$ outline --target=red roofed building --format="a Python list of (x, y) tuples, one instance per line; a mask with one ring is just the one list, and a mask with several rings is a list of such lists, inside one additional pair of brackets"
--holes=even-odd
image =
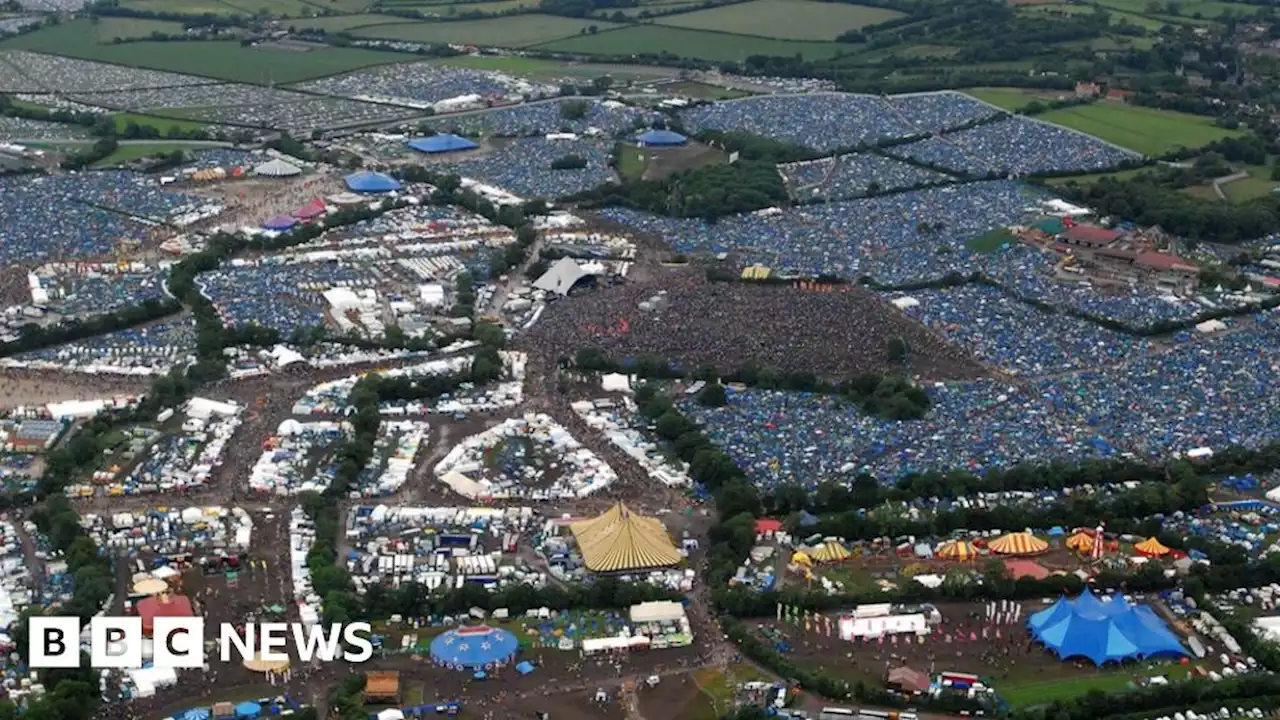
[(775, 533), (780, 532), (783, 526), (781, 521), (775, 519), (765, 518), (756, 519), (755, 526), (755, 534)]
[(1061, 241), (1068, 244), (1088, 248), (1102, 248), (1114, 243), (1120, 236), (1119, 232), (1098, 226), (1081, 224), (1072, 227), (1061, 235)]
[(156, 617), (194, 617), (195, 613), (190, 599), (184, 595), (159, 595), (146, 598), (137, 604), (137, 612), (142, 621), (142, 628), (145, 635), (150, 636), (154, 630), (154, 625)]

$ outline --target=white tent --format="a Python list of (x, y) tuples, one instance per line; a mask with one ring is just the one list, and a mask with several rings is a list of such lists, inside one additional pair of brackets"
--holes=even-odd
[(300, 175), (301, 171), (298, 167), (282, 160), (278, 159), (274, 159), (257, 166), (254, 170), (255, 174), (268, 177), (288, 177)]
[(201, 397), (196, 397), (187, 402), (186, 411), (188, 416), (204, 420), (214, 415), (225, 417), (233, 416), (239, 411), (239, 407), (233, 403), (220, 402)]
[(564, 257), (559, 260), (545, 273), (533, 283), (532, 287), (557, 294), (565, 297), (575, 284), (588, 275), (572, 258)]
[(393, 708), (388, 708), (376, 714), (377, 720), (404, 720), (404, 715), (401, 710)]
[(660, 622), (675, 622), (685, 617), (686, 613), (682, 604), (674, 601), (652, 601), (630, 606), (630, 618), (633, 623)]
[(630, 380), (628, 376), (620, 373), (612, 373), (601, 376), (602, 389), (606, 392), (631, 392)]

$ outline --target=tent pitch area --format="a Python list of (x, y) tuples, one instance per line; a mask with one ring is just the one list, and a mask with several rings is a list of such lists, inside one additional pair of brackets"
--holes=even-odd
[(466, 138), (453, 134), (439, 134), (433, 136), (408, 140), (407, 144), (411, 149), (428, 154), (435, 154), (473, 150), (479, 148), (478, 144)]
[(687, 144), (687, 138), (683, 135), (674, 131), (658, 129), (653, 129), (640, 134), (636, 138), (637, 143), (643, 146), (650, 147), (669, 147), (682, 146)]
[(346, 176), (345, 181), (350, 191), (360, 193), (380, 193), (400, 190), (402, 186), (398, 181), (386, 174), (368, 171), (361, 171)]
[(625, 504), (619, 503), (598, 517), (570, 524), (570, 529), (576, 540), (587, 568), (594, 572), (628, 572), (668, 567), (679, 563), (683, 557), (672, 542), (665, 528), (659, 519), (635, 515)]
[(1106, 663), (1165, 656), (1176, 657), (1188, 655), (1179, 639), (1149, 607), (1131, 604), (1121, 595), (1105, 602), (1086, 589), (1081, 595), (1073, 599), (1062, 597), (1050, 607), (1029, 617), (1028, 626), (1034, 638), (1065, 661), (1072, 658), (1085, 658), (1100, 666)]

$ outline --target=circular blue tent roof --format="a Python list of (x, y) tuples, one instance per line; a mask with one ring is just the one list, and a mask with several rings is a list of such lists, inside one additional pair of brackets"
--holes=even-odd
[(346, 176), (345, 180), (348, 187), (351, 191), (363, 193), (377, 193), (388, 192), (401, 189), (401, 184), (393, 178), (382, 173), (367, 171), (359, 171)]
[(518, 641), (513, 634), (503, 629), (483, 626), (454, 628), (436, 637), (430, 644), (432, 659), (438, 664), (460, 670), (485, 670), (506, 662), (513, 658), (518, 648)]
[(286, 230), (297, 224), (297, 219), (287, 215), (282, 215), (265, 221), (262, 227), (267, 230), (278, 231)]
[(1106, 602), (1100, 600), (1087, 589), (1075, 599), (1063, 597), (1050, 607), (1029, 617), (1028, 626), (1033, 636), (1063, 660), (1078, 657), (1087, 658), (1099, 666), (1107, 662), (1163, 656), (1183, 656), (1187, 654), (1177, 637), (1149, 607), (1132, 605), (1121, 596)]
[(235, 710), (236, 716), (242, 718), (250, 718), (257, 717), (261, 712), (262, 708), (258, 703), (247, 701), (236, 705)]
[(409, 140), (407, 144), (410, 148), (424, 153), (433, 154), (477, 149), (480, 145), (468, 139), (454, 134), (438, 134), (433, 136)]
[(659, 129), (652, 129), (637, 136), (637, 141), (642, 144), (648, 146), (677, 146), (687, 144), (687, 138), (683, 135), (672, 131)]

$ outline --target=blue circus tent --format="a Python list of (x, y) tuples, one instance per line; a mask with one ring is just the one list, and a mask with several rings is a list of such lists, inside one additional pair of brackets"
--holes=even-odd
[(658, 129), (652, 129), (637, 136), (637, 141), (644, 146), (680, 146), (687, 144), (687, 138), (679, 133), (673, 131)]
[(1132, 659), (1143, 659), (1161, 656), (1183, 656), (1187, 654), (1177, 637), (1149, 607), (1130, 604), (1121, 595), (1105, 603), (1087, 589), (1077, 598), (1062, 597), (1050, 607), (1029, 617), (1028, 626), (1033, 636), (1063, 660), (1078, 657), (1086, 658), (1098, 665)]
[(378, 193), (389, 192), (401, 189), (402, 185), (395, 179), (382, 173), (367, 171), (359, 171), (346, 176), (345, 181), (349, 189), (354, 192), (365, 193)]
[(461, 151), (477, 149), (480, 145), (468, 139), (454, 134), (438, 134), (433, 136), (409, 140), (407, 144), (411, 148), (423, 153), (432, 154)]
[(287, 215), (283, 215), (270, 219), (263, 223), (263, 229), (273, 231), (282, 231), (287, 230), (297, 224), (297, 219)]
[(473, 626), (452, 629), (436, 637), (430, 644), (430, 652), (433, 660), (438, 664), (458, 670), (488, 670), (508, 662), (514, 657), (518, 648), (518, 641), (513, 634), (503, 629), (486, 626)]

